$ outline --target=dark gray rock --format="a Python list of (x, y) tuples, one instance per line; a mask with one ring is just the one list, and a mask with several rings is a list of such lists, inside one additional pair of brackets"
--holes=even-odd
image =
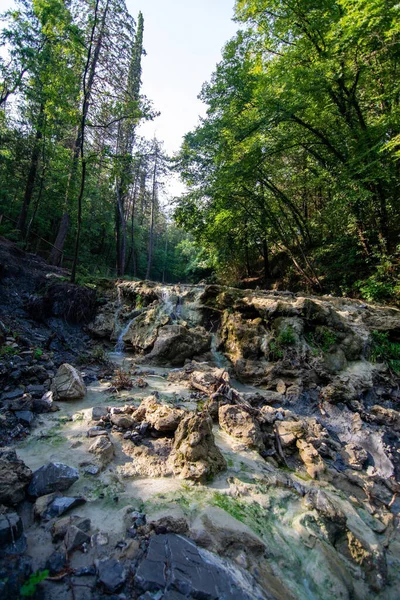
[(58, 551), (56, 551), (49, 557), (46, 563), (46, 569), (48, 569), (51, 576), (57, 575), (65, 569), (67, 565), (67, 557), (65, 553)]
[(0, 548), (1, 548), (11, 543), (13, 543), (21, 536), (23, 532), (23, 528), (22, 521), (19, 516), (15, 513), (6, 513), (0, 515)]
[(32, 411), (26, 410), (24, 411), (17, 411), (16, 410), (15, 415), (17, 418), (19, 423), (26, 427), (30, 427), (34, 419), (34, 414)]
[(0, 548), (0, 556), (18, 556), (22, 555), (26, 552), (27, 548), (27, 540), (26, 536), (22, 534), (18, 539)]
[(71, 525), (67, 530), (64, 540), (65, 545), (67, 553), (69, 553), (74, 550), (81, 547), (84, 544), (90, 544), (90, 536), (85, 532), (80, 529), (74, 525)]
[(79, 479), (79, 475), (78, 470), (61, 463), (50, 463), (43, 466), (33, 473), (32, 479), (28, 488), (28, 494), (35, 497), (42, 496), (57, 491), (63, 491), (69, 489), (73, 483)]
[(9, 506), (13, 506), (22, 501), (25, 497), (25, 491), (32, 477), (32, 471), (26, 466), (24, 462), (17, 457), (15, 450), (4, 448), (0, 450), (0, 503)]
[(33, 398), (42, 398), (46, 391), (45, 387), (42, 385), (36, 384), (38, 385), (32, 384), (31, 384), (27, 386), (26, 391), (27, 392), (31, 394)]
[(4, 401), (13, 400), (22, 397), (24, 393), (24, 389), (22, 387), (18, 389), (6, 392), (1, 395), (1, 400)]
[[(140, 563), (135, 576), (135, 582), (139, 589), (145, 592), (163, 592), (160, 598), (172, 600), (180, 600), (180, 598), (210, 600), (266, 600), (269, 596), (257, 586), (249, 574), (241, 570), (232, 563), (204, 550), (199, 550), (195, 543), (185, 537), (173, 534), (156, 535), (151, 538), (146, 557)], [(144, 594), (143, 598), (152, 596)]]
[(0, 561), (0, 598), (7, 600), (13, 600), (20, 597), (20, 591), (21, 587), (31, 574), (32, 570), (32, 559), (26, 556), (22, 556), (8, 557)]
[(56, 497), (50, 504), (47, 508), (43, 516), (45, 519), (49, 519), (61, 516), (71, 509), (86, 503), (86, 500), (82, 497)]
[(115, 558), (110, 558), (99, 561), (98, 566), (98, 582), (104, 586), (108, 592), (112, 593), (116, 591), (125, 583), (127, 575), (123, 564)]

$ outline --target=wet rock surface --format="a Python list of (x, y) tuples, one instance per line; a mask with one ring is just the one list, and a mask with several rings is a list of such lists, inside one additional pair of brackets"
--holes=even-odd
[(45, 465), (34, 472), (27, 491), (30, 496), (37, 497), (46, 495), (56, 491), (63, 491), (69, 489), (73, 483), (79, 479), (79, 475), (78, 470), (61, 463), (50, 463)]
[(52, 383), (52, 389), (53, 395), (56, 400), (73, 400), (83, 398), (86, 393), (86, 388), (81, 376), (77, 369), (68, 364), (62, 364), (57, 371)]
[(212, 428), (212, 421), (208, 414), (200, 414), (198, 415), (188, 415), (180, 424), (176, 432), (174, 444), (169, 460), (173, 470), (174, 474), (183, 479), (206, 482), (211, 480), (215, 475), (226, 467), (226, 463), (222, 454), (215, 444)]
[(143, 591), (148, 592), (162, 591), (161, 598), (168, 598), (178, 593), (178, 597), (192, 599), (201, 597), (208, 600), (223, 598), (227, 600), (254, 600), (268, 597), (237, 569), (210, 553), (199, 550), (193, 542), (184, 537), (171, 534), (152, 536), (146, 558), (141, 562), (136, 573), (135, 582)]
[(18, 459), (15, 450), (5, 448), (0, 450), (0, 505), (15, 506), (21, 502), (25, 497), (25, 493), (31, 479), (32, 473), (30, 469), (26, 466), (22, 460)]
[[(377, 330), (394, 345), (399, 342), (400, 311), (343, 299), (229, 289), (220, 287), (163, 286), (149, 282), (122, 282), (119, 297), (111, 286), (90, 331), (116, 342), (120, 337), (127, 353), (111, 357), (119, 364), (82, 367), (83, 391), (74, 400), (57, 404), (54, 382), (59, 364), (77, 365), (69, 351), (56, 350), (57, 336), (39, 353), (34, 348), (46, 345), (9, 332), (8, 321), (3, 338), (7, 356), (0, 359), (0, 376), (4, 384), (0, 398), (1, 439), (16, 444), (17, 456), (7, 449), (0, 451), (1, 518), (7, 556), (0, 559), (0, 594), (15, 599), (30, 573), (48, 568), (58, 581), (47, 578), (38, 587), (45, 600), (71, 598), (71, 585), (78, 600), (108, 597), (153, 598), (237, 598), (397, 600), (400, 581), (400, 541), (398, 525), (400, 510), (399, 378), (388, 362), (372, 359)], [(35, 300), (29, 310), (44, 319), (35, 331), (48, 331), (47, 309)], [(44, 475), (50, 461), (73, 471), (72, 477)]]

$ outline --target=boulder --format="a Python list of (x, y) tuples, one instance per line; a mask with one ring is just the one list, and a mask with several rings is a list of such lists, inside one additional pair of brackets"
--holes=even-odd
[(143, 400), (138, 408), (133, 415), (133, 418), (138, 421), (145, 421), (151, 425), (157, 432), (172, 432), (176, 430), (184, 414), (183, 410), (158, 403), (155, 396), (149, 396)]
[(102, 463), (105, 464), (109, 463), (114, 457), (114, 447), (111, 441), (106, 437), (97, 437), (95, 441), (89, 446), (88, 451), (97, 456)]
[(85, 503), (87, 501), (81, 497), (67, 497), (61, 496), (55, 498), (48, 506), (43, 515), (45, 519), (50, 519), (56, 517), (60, 517), (68, 511), (72, 509)]
[(121, 414), (112, 414), (110, 418), (112, 424), (119, 428), (124, 429), (128, 429), (132, 428), (135, 424), (135, 420), (131, 417), (129, 415)]
[(80, 530), (86, 533), (90, 531), (91, 525), (91, 521), (87, 518), (83, 518), (76, 515), (66, 516), (56, 520), (51, 527), (50, 532), (54, 543), (63, 539), (71, 525), (76, 526)]
[(33, 403), (32, 407), (34, 412), (39, 414), (44, 413), (51, 412), (54, 410), (53, 395), (52, 391), (48, 391), (40, 398), (33, 399)]
[(25, 493), (32, 476), (31, 470), (27, 467), (23, 461), (18, 458), (14, 450), (4, 448), (0, 450), (0, 505), (15, 506), (24, 499)]
[(214, 437), (212, 430), (212, 422), (211, 417), (207, 414), (199, 414), (189, 415), (182, 420), (175, 434), (175, 438), (172, 451), (168, 461), (175, 475), (183, 479), (191, 479), (197, 481), (205, 482), (211, 480), (214, 475), (226, 468), (226, 462), (222, 454), (215, 444)]
[(107, 408), (102, 406), (96, 406), (91, 408), (89, 412), (89, 416), (90, 420), (94, 421), (98, 421), (104, 417), (106, 417), (108, 413)]
[(256, 419), (245, 410), (239, 406), (235, 405), (224, 405), (219, 407), (219, 421), (220, 427), (230, 435), (236, 438), (248, 447), (260, 451), (264, 450), (263, 436), (259, 424)]
[(111, 557), (99, 561), (97, 567), (99, 583), (103, 585), (108, 593), (115, 593), (125, 582), (127, 577), (127, 573), (122, 563), (115, 558)]
[(214, 552), (218, 555), (232, 557), (245, 548), (247, 554), (259, 557), (265, 552), (265, 545), (261, 538), (254, 533), (248, 526), (238, 520), (222, 509), (216, 506), (206, 506), (208, 507), (197, 515), (190, 528), (190, 536), (195, 540), (197, 544)]
[(67, 554), (68, 554), (74, 550), (80, 548), (84, 544), (90, 544), (90, 535), (89, 535), (81, 529), (75, 525), (70, 525), (67, 530), (65, 535), (64, 542)]
[(58, 551), (54, 551), (46, 561), (46, 568), (49, 572), (50, 576), (54, 576), (57, 575), (66, 569), (68, 564), (66, 553)]
[(21, 519), (16, 513), (6, 513), (4, 514), (0, 514), (0, 548), (2, 548), (8, 544), (12, 543), (19, 539), (23, 532), (23, 527)]
[[(216, 555), (203, 549), (199, 549), (194, 542), (180, 535), (170, 534), (152, 535), (146, 556), (140, 563), (135, 576), (135, 584), (141, 591), (158, 592), (157, 597), (181, 599), (201, 598), (205, 600), (214, 600), (218, 598), (226, 600), (270, 600), (273, 596), (260, 589), (248, 573), (241, 571), (231, 563), (221, 559)], [(151, 594), (145, 598), (155, 597)]]
[(52, 391), (55, 400), (69, 400), (80, 399), (84, 397), (86, 393), (86, 387), (80, 374), (74, 367), (66, 363), (65, 363), (60, 366), (52, 383)]
[(31, 481), (28, 488), (28, 494), (35, 497), (42, 496), (57, 491), (63, 491), (69, 489), (73, 483), (79, 479), (79, 475), (78, 470), (61, 463), (50, 463), (41, 467), (33, 473)]
[(21, 411), (16, 411), (15, 414), (16, 418), (17, 418), (19, 423), (25, 427), (29, 427), (30, 428), (33, 422), (34, 418), (34, 414), (32, 411), (28, 410), (25, 410)]
[(160, 364), (169, 364), (173, 366), (178, 366), (183, 364), (185, 360), (204, 353), (210, 349), (211, 343), (211, 337), (203, 327), (190, 328), (180, 325), (175, 324), (173, 325), (167, 325), (159, 329), (152, 351), (146, 356), (146, 360), (148, 359)]

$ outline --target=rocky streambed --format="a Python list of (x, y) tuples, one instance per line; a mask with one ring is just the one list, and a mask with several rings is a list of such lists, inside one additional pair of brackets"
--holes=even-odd
[[(400, 338), (400, 311), (344, 299), (245, 291), (214, 286), (163, 286), (149, 282), (123, 282), (108, 290), (86, 332), (110, 348), (109, 365), (57, 368), (47, 383), (53, 408), (33, 418), (29, 435), (0, 452), (2, 523), (1, 591), (5, 597), (16, 598), (29, 582), (38, 598), (223, 598), (334, 599), (397, 598), (400, 575), (399, 497), (400, 425), (397, 351)], [(31, 573), (44, 580), (36, 585)]]

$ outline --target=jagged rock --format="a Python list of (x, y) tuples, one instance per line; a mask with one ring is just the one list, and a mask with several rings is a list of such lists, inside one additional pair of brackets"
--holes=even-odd
[(92, 407), (89, 412), (89, 416), (90, 420), (94, 421), (98, 421), (104, 417), (107, 416), (108, 412), (106, 407), (100, 406), (95, 406), (97, 407)]
[(219, 421), (220, 427), (230, 435), (231, 435), (239, 440), (248, 447), (256, 449), (260, 451), (264, 450), (264, 445), (263, 438), (259, 424), (256, 419), (245, 410), (239, 406), (235, 405), (224, 405), (219, 407)]
[(12, 543), (19, 539), (23, 532), (23, 527), (21, 519), (16, 513), (6, 513), (4, 514), (0, 514), (0, 548), (3, 549), (7, 545)]
[(265, 545), (261, 538), (256, 535), (251, 529), (220, 508), (213, 506), (208, 506), (206, 509), (199, 513), (191, 525), (190, 530), (190, 536), (195, 540), (197, 544), (210, 550), (221, 556), (226, 556), (231, 558), (237, 554), (237, 552), (245, 548), (247, 553), (255, 557), (259, 557), (265, 552)]
[(146, 519), (149, 529), (154, 530), (158, 534), (173, 533), (185, 535), (189, 534), (189, 527), (188, 522), (182, 510), (177, 506), (169, 506), (164, 509), (160, 509), (153, 513), (147, 514)]
[(123, 414), (112, 414), (110, 418), (112, 424), (119, 428), (124, 429), (128, 429), (132, 428), (135, 424), (135, 420), (131, 417), (127, 415)]
[(24, 499), (25, 493), (32, 476), (31, 470), (25, 465), (23, 461), (18, 458), (14, 450), (4, 448), (0, 450), (0, 505), (15, 506)]
[(37, 498), (34, 505), (34, 513), (37, 518), (42, 518), (44, 515), (48, 507), (54, 499), (61, 496), (61, 492), (52, 492), (54, 493), (47, 494)]
[(197, 548), (195, 543), (182, 536), (171, 534), (156, 535), (151, 538), (146, 557), (140, 563), (135, 576), (135, 584), (140, 590), (155, 592), (165, 590), (166, 594), (160, 597), (182, 599), (202, 598), (204, 600), (215, 600), (220, 598), (226, 600), (270, 600), (272, 595), (267, 594), (258, 587), (248, 574), (240, 571), (229, 562), (205, 550)]
[(304, 440), (298, 438), (296, 445), (299, 451), (300, 457), (304, 464), (306, 468), (308, 474), (314, 479), (320, 478), (325, 471), (325, 465), (317, 450), (316, 450), (312, 444), (308, 443)]
[(279, 436), (280, 441), (282, 446), (286, 452), (294, 452), (296, 447), (296, 441), (304, 437), (305, 433), (305, 429), (304, 424), (300, 421), (293, 421), (282, 420), (284, 421), (277, 420), (275, 423), (275, 428)]
[(125, 582), (127, 577), (127, 573), (123, 564), (115, 558), (108, 558), (99, 561), (97, 566), (98, 576), (98, 580), (105, 588), (110, 593), (115, 593)]
[(212, 421), (209, 415), (205, 414), (197, 414), (195, 415), (189, 415), (182, 420), (175, 434), (175, 439), (173, 448), (169, 459), (169, 463), (173, 470), (174, 474), (183, 479), (191, 479), (204, 482), (210, 480), (216, 474), (226, 468), (226, 463), (224, 458), (220, 451), (215, 444), (214, 437), (212, 431)]
[(211, 337), (203, 327), (188, 328), (180, 325), (167, 325), (159, 329), (152, 351), (146, 357), (146, 359), (160, 364), (182, 365), (186, 359), (190, 359), (206, 352), (210, 349), (211, 341)]
[(104, 437), (99, 437), (89, 446), (88, 451), (96, 455), (103, 464), (107, 464), (113, 459), (114, 455), (114, 447), (111, 441), (107, 437), (103, 436)]
[(68, 554), (74, 550), (80, 548), (84, 544), (90, 544), (90, 535), (89, 535), (81, 529), (74, 525), (70, 525), (67, 529), (64, 540), (64, 542), (67, 554)]
[(130, 440), (123, 440), (123, 453), (132, 457), (133, 461), (124, 465), (124, 472), (126, 476), (159, 477), (167, 476), (172, 474), (172, 466), (168, 460), (171, 452), (173, 441), (167, 437), (162, 437), (149, 441), (145, 444), (137, 445)]
[(183, 410), (160, 404), (156, 399), (155, 396), (149, 396), (142, 401), (138, 409), (133, 414), (133, 418), (137, 421), (145, 421), (151, 425), (157, 432), (172, 432), (176, 430), (184, 414)]
[(80, 374), (74, 367), (66, 363), (65, 363), (60, 366), (52, 383), (52, 390), (55, 400), (69, 400), (80, 399), (84, 397), (86, 393), (86, 387)]
[(400, 432), (400, 412), (396, 410), (383, 407), (379, 405), (375, 405), (371, 407), (371, 412), (374, 416), (376, 422), (382, 425), (393, 428), (393, 431)]
[(73, 483), (79, 479), (79, 473), (76, 469), (60, 463), (50, 463), (41, 467), (33, 473), (31, 481), (28, 488), (28, 494), (32, 496), (37, 497), (45, 495), (55, 491), (63, 491), (69, 489)]
[(32, 424), (34, 419), (34, 413), (31, 411), (28, 410), (24, 411), (15, 411), (15, 415), (17, 418), (19, 423), (20, 423), (25, 427), (31, 427)]
[(69, 527), (72, 525), (76, 526), (77, 528), (86, 533), (90, 531), (91, 524), (90, 519), (86, 518), (82, 518), (76, 515), (63, 517), (54, 522), (50, 529), (53, 542), (61, 541), (65, 536)]
[(47, 507), (43, 515), (44, 519), (49, 519), (61, 516), (71, 509), (86, 503), (86, 500), (82, 497), (66, 497), (60, 496), (52, 500)]
[(50, 576), (54, 576), (57, 575), (66, 569), (68, 563), (66, 554), (64, 552), (56, 551), (51, 554), (51, 555), (46, 562), (46, 567), (49, 571)]
[(50, 412), (54, 410), (53, 395), (53, 391), (47, 391), (41, 398), (37, 398), (33, 400), (32, 408), (34, 412), (39, 414), (44, 413)]
[(368, 458), (368, 454), (366, 450), (354, 443), (349, 443), (344, 446), (341, 453), (343, 461), (351, 468), (355, 470), (361, 471)]

